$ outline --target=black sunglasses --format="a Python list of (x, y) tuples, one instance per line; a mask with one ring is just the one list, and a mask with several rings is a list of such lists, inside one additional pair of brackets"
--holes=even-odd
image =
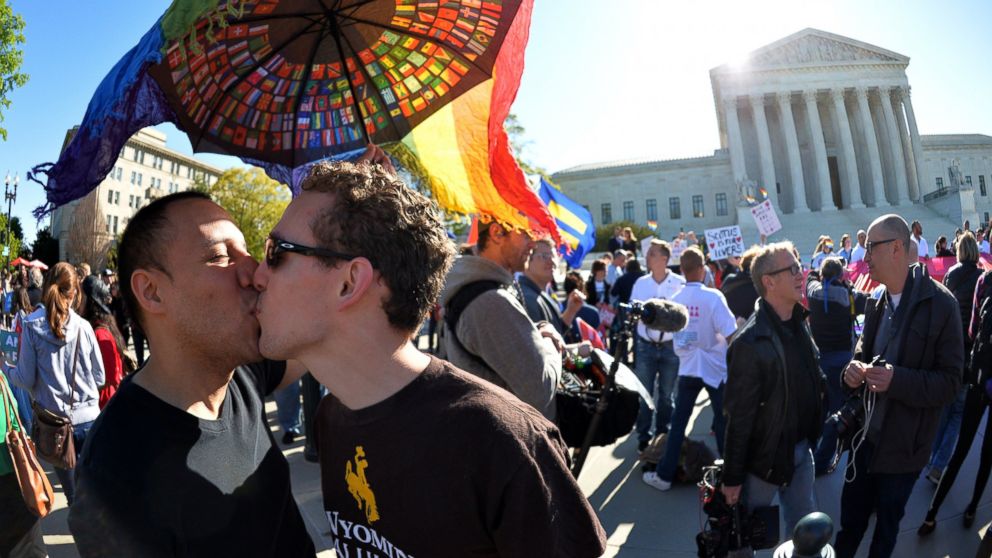
[(786, 271), (790, 271), (792, 276), (799, 274), (801, 270), (799, 263), (794, 263), (789, 266), (776, 270), (767, 273), (769, 276), (778, 274)]
[(307, 256), (316, 256), (351, 261), (359, 256), (346, 254), (327, 249), (321, 248), (310, 247), (286, 241), (270, 235), (266, 241), (265, 250), (265, 261), (268, 267), (274, 269), (278, 266), (283, 253), (290, 252)]
[(867, 241), (865, 245), (866, 253), (870, 254), (874, 247), (895, 241), (897, 238), (892, 238), (883, 240), (875, 241)]

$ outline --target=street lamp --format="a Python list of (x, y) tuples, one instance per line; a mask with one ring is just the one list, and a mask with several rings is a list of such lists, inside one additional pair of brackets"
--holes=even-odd
[[(19, 177), (15, 175), (12, 184), (9, 172), (5, 179), (5, 199), (8, 204), (6, 231), (5, 239), (6, 245), (4, 249), (5, 253), (5, 269), (9, 269), (10, 261), (10, 227), (11, 221), (12, 203), (16, 200), (17, 188), (19, 181)], [(10, 188), (13, 183), (13, 189)]]

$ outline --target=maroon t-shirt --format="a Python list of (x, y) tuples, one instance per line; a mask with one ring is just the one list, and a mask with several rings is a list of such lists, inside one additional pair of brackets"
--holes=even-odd
[(331, 394), (321, 403), (316, 417), (324, 507), (338, 556), (450, 557), (598, 557), (605, 551), (605, 534), (597, 517), (569, 471), (567, 449), (556, 427), (538, 412), (509, 393), (434, 358), (426, 370), (407, 386), (383, 402), (356, 411), (348, 409)]

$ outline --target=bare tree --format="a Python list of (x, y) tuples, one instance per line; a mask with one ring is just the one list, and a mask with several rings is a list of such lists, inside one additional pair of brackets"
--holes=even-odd
[(104, 268), (106, 264), (106, 255), (111, 244), (112, 236), (107, 230), (107, 220), (100, 210), (98, 196), (98, 188), (79, 201), (72, 213), (66, 248), (67, 259), (74, 264), (86, 262), (95, 270)]

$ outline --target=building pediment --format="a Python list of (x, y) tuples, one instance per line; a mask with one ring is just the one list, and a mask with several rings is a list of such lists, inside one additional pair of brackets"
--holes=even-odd
[[(909, 58), (900, 54), (856, 40), (814, 29), (806, 29), (753, 51), (748, 55), (744, 64), (737, 65), (736, 70), (758, 70), (774, 68), (847, 65), (868, 64), (908, 64)], [(718, 69), (731, 69), (728, 65)]]

